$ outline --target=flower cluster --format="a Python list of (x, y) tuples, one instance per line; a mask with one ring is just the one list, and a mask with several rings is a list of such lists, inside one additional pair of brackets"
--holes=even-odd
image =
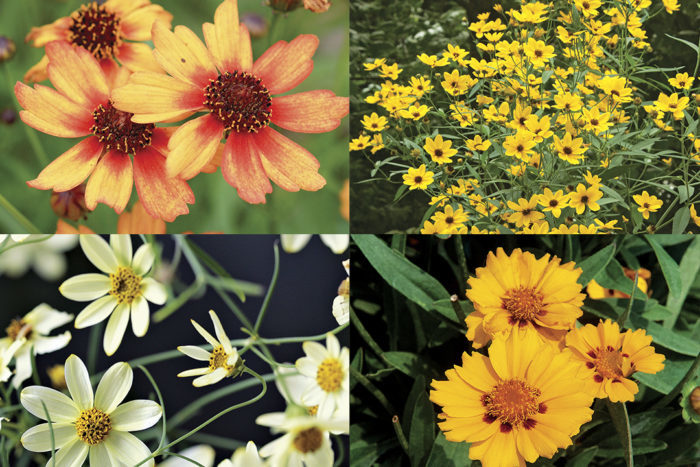
[[(670, 15), (679, 5), (652, 5), (651, 0), (619, 1), (522, 2), (520, 8), (508, 10), (496, 3), (494, 13), (484, 12), (467, 27), (474, 38), (473, 49), (450, 43), (441, 51), (426, 51), (417, 56), (418, 62), (402, 65), (423, 68), (424, 72), (405, 77), (401, 65), (379, 57), (363, 66), (381, 79), (367, 87), (366, 103), (377, 106), (378, 111), (362, 117), (363, 132), (350, 142), (351, 151), (362, 151), (382, 176), (391, 182), (402, 176), (397, 199), (408, 189), (424, 191), (428, 197), (420, 233), (608, 233), (621, 229), (654, 231), (670, 224), (678, 211), (674, 229), (682, 232), (688, 224), (688, 209), (699, 226), (694, 203), (699, 182), (692, 176), (700, 161), (700, 141), (693, 132), (697, 123), (700, 98), (695, 78), (684, 71), (665, 76), (662, 70), (643, 65), (644, 55), (651, 48), (643, 23), (665, 9)], [(662, 77), (651, 89), (641, 74), (654, 72)]]
[(475, 351), (463, 354), (461, 363), (445, 373), (447, 380), (433, 380), (430, 400), (442, 407), (439, 425), (448, 441), (470, 442), (469, 454), (471, 459), (480, 460), (485, 467), (493, 465), (523, 465), (540, 457), (551, 458), (559, 448), (567, 448), (583, 423), (590, 421), (593, 412), (590, 408), (594, 398), (607, 398), (612, 402), (633, 401), (639, 387), (630, 378), (635, 372), (656, 373), (664, 368), (664, 356), (655, 352), (644, 329), (621, 331), (619, 325), (609, 320), (576, 327), (585, 296), (578, 281), (582, 271), (572, 263), (562, 264), (559, 258), (546, 255), (538, 259), (531, 253), (516, 249), (509, 256), (500, 247), (496, 253), (490, 252), (485, 267), (476, 269), (476, 276), (469, 278), (467, 296), (474, 304), (474, 311), (466, 318), (467, 336), (476, 350), (489, 344), (487, 356)]
[[(249, 31), (239, 18), (237, 0), (224, 0), (215, 12), (213, 23), (202, 25), (206, 45), (191, 29), (180, 25), (171, 30), (172, 15), (161, 6), (145, 1), (112, 0), (88, 3), (70, 16), (31, 30), (27, 38), (35, 47), (44, 47), (46, 54), (24, 77), (29, 83), (49, 79), (54, 88), (17, 82), (14, 90), (22, 109), (19, 116), (28, 125), (44, 133), (63, 138), (84, 138), (49, 164), (28, 186), (67, 194), (78, 187), (84, 194), (71, 212), (73, 219), (102, 202), (121, 214), (128, 205), (134, 184), (141, 204), (150, 218), (170, 222), (187, 212), (196, 199), (187, 181), (200, 174), (221, 170), (224, 178), (247, 203), (263, 203), (272, 189), (271, 180), (285, 191), (320, 190), (326, 183), (315, 156), (271, 126), (298, 133), (321, 133), (335, 130), (348, 112), (348, 99), (323, 89), (289, 94), (310, 75), (319, 40), (315, 35), (303, 34), (290, 41), (278, 41), (254, 61)], [(329, 8), (330, 2), (315, 2), (314, 12)]]

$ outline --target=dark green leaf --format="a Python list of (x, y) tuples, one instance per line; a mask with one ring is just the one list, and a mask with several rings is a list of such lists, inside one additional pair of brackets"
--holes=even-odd
[(647, 410), (634, 414), (630, 415), (630, 428), (632, 436), (642, 436), (651, 437), (662, 431), (668, 422), (677, 415), (677, 411), (670, 408), (661, 408), (663, 409), (651, 410)]
[[(615, 259), (611, 259), (605, 268), (599, 271), (597, 275), (594, 278), (598, 284), (604, 288), (616, 290), (630, 295), (633, 288), (633, 281), (625, 276), (621, 264)], [(635, 297), (642, 299), (646, 297), (642, 294), (635, 294)]]
[(629, 321), (633, 328), (641, 328), (646, 330), (647, 334), (653, 336), (653, 342), (657, 344), (681, 354), (696, 357), (700, 352), (700, 342), (685, 336), (676, 331), (662, 327), (660, 324), (647, 320), (640, 316), (632, 316)]
[(673, 218), (672, 227), (672, 234), (682, 234), (688, 225), (690, 220), (690, 214), (689, 209), (684, 209), (684, 208), (677, 211)]
[(602, 271), (603, 271), (613, 258), (615, 253), (615, 244), (613, 243), (604, 248), (577, 264), (583, 271), (578, 280), (579, 283), (585, 286)]
[(425, 358), (415, 354), (407, 352), (385, 352), (384, 355), (385, 359), (393, 365), (397, 369), (403, 373), (413, 378), (420, 374), (430, 376), (432, 373), (431, 365), (427, 362)]
[[(632, 448), (634, 455), (638, 455), (651, 453), (664, 450), (668, 445), (664, 442), (659, 440), (647, 438), (639, 438), (632, 441)], [(603, 447), (603, 445), (600, 445), (597, 455), (601, 457), (613, 458), (614, 457), (623, 457), (624, 453), (622, 448)]]
[(679, 314), (692, 285), (700, 270), (700, 237), (695, 237), (686, 250), (682, 258), (679, 266), (682, 285), (678, 293), (670, 293), (667, 300), (666, 306), (672, 315), (665, 319), (663, 325), (666, 328), (673, 328)]
[(634, 378), (649, 387), (663, 394), (668, 394), (684, 377), (692, 364), (692, 360), (665, 360), (663, 370), (655, 374), (635, 373)]
[(583, 450), (573, 457), (566, 462), (566, 467), (587, 467), (591, 462), (596, 454), (598, 450), (598, 446), (593, 446)]
[(469, 444), (465, 442), (452, 442), (447, 440), (442, 432), (439, 432), (435, 440), (425, 467), (463, 466), (468, 467), (473, 464), (469, 457)]
[[(606, 399), (606, 404), (614, 426), (617, 432), (621, 447), (612, 449), (610, 451), (618, 451), (624, 456), (628, 467), (633, 465), (632, 459), (634, 450), (632, 443), (629, 421), (626, 408), (624, 402), (612, 402), (608, 399)], [(599, 451), (600, 455), (604, 455), (602, 449)]]
[(678, 264), (673, 259), (657, 241), (654, 236), (649, 235), (645, 238), (654, 251), (658, 260), (671, 295), (680, 295), (682, 287), (681, 277)]
[(418, 395), (412, 418), (410, 431), (408, 439), (409, 443), (409, 455), (412, 467), (418, 467), (423, 466), (432, 446), (435, 435), (435, 428), (436, 426), (432, 403), (429, 400), (427, 391), (425, 390)]

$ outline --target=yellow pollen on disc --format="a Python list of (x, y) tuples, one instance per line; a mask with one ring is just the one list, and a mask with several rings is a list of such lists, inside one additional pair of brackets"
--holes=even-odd
[(82, 411), (75, 423), (75, 427), (78, 438), (84, 442), (91, 445), (96, 445), (102, 442), (108, 435), (112, 427), (109, 415), (102, 411), (96, 408), (91, 408)]
[(344, 376), (344, 372), (341, 363), (335, 358), (327, 358), (318, 366), (316, 380), (321, 389), (329, 393), (337, 391), (341, 386)]
[(538, 412), (539, 404), (538, 399), (541, 394), (540, 390), (518, 379), (510, 379), (498, 383), (491, 391), (482, 397), (482, 401), (486, 409), (488, 415), (492, 417), (512, 426), (516, 426), (521, 424), (526, 420)]
[(296, 450), (304, 454), (317, 451), (322, 446), (323, 440), (323, 434), (317, 427), (313, 427), (302, 431), (297, 434), (293, 441), (293, 444)]
[(13, 319), (10, 324), (6, 329), (7, 335), (11, 341), (15, 341), (21, 335), (27, 338), (31, 332), (31, 328), (29, 326), (24, 320), (20, 319)]
[(307, 411), (310, 416), (316, 416), (316, 415), (318, 411), (318, 405), (313, 405), (315, 406), (311, 406), (307, 407)]
[(136, 275), (130, 267), (119, 266), (115, 273), (110, 274), (111, 286), (109, 293), (114, 296), (119, 304), (125, 303), (130, 304), (132, 303), (134, 299), (141, 295), (141, 276)]
[(213, 371), (219, 368), (224, 368), (229, 372), (233, 370), (233, 366), (226, 364), (229, 357), (229, 354), (225, 352), (223, 346), (219, 346), (215, 347), (210, 355), (209, 362), (209, 367), (211, 371)]
[(543, 302), (543, 295), (534, 289), (527, 287), (519, 287), (521, 288), (508, 290), (505, 297), (502, 301), (503, 308), (509, 312), (513, 320), (518, 321), (530, 321), (540, 314), (544, 305)]
[(623, 376), (622, 369), (622, 356), (619, 350), (608, 348), (598, 351), (596, 354), (595, 364), (596, 370), (600, 375), (606, 378), (615, 379)]

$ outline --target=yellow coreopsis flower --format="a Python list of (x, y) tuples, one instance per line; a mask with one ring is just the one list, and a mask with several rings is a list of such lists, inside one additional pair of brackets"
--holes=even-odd
[(522, 4), (520, 11), (513, 11), (513, 18), (522, 23), (530, 23), (537, 24), (546, 21), (546, 17), (543, 16), (547, 14), (547, 5), (537, 1), (532, 3)]
[(467, 148), (475, 152), (480, 151), (485, 151), (491, 146), (491, 142), (487, 139), (482, 139), (481, 135), (476, 135), (473, 139), (469, 139), (465, 141)]
[(467, 75), (460, 75), (459, 70), (454, 70), (450, 73), (445, 72), (443, 75), (445, 80), (440, 83), (447, 93), (455, 96), (463, 94), (467, 92), (469, 88), (477, 83), (477, 80)]
[(382, 131), (387, 128), (388, 124), (387, 118), (383, 116), (380, 117), (375, 111), (371, 115), (367, 116), (368, 115), (364, 115), (361, 122), (366, 130), (374, 132), (378, 132)]
[(658, 100), (654, 101), (654, 106), (658, 111), (672, 113), (675, 120), (681, 120), (684, 115), (683, 110), (689, 105), (689, 97), (685, 96), (683, 97), (679, 97), (678, 93), (674, 93), (669, 96), (664, 93), (660, 93)]
[(610, 114), (606, 112), (601, 113), (597, 106), (590, 109), (583, 108), (583, 116), (585, 124), (584, 129), (592, 132), (598, 135), (608, 130), (613, 124), (609, 122)]
[(613, 402), (633, 401), (638, 390), (637, 383), (627, 378), (636, 372), (655, 374), (664, 368), (664, 355), (655, 353), (654, 348), (650, 346), (652, 339), (643, 329), (627, 330), (624, 334), (620, 332), (619, 325), (608, 319), (595, 326), (588, 324), (580, 328), (572, 330), (566, 337), (567, 347), (572, 350), (574, 358), (591, 370), (592, 394), (599, 399), (607, 397)]
[(349, 144), (350, 151), (354, 151), (366, 149), (370, 144), (370, 137), (366, 135), (359, 135), (358, 138), (352, 139)]
[(429, 109), (427, 105), (422, 105), (418, 106), (416, 105), (412, 105), (407, 109), (398, 111), (399, 116), (407, 119), (418, 120), (424, 116), (425, 116)]
[(532, 133), (526, 130), (518, 130), (515, 135), (506, 136), (503, 146), (506, 156), (513, 156), (525, 162), (530, 161), (530, 155), (534, 153), (533, 149), (536, 144), (536, 142)]
[(646, 190), (640, 195), (633, 195), (633, 199), (639, 206), (637, 211), (641, 212), (644, 219), (649, 219), (650, 213), (655, 212), (659, 210), (663, 204), (663, 201), (658, 199), (656, 196), (650, 196)]
[(557, 190), (556, 192), (552, 192), (549, 188), (544, 188), (543, 194), (538, 196), (538, 201), (540, 205), (544, 207), (543, 211), (548, 212), (552, 212), (553, 217), (559, 218), (561, 214), (561, 210), (569, 206), (569, 196), (563, 194), (563, 190)]
[(485, 267), (476, 269), (476, 276), (468, 279), (469, 288), (466, 293), (468, 298), (473, 302), (475, 311), (465, 318), (468, 327), (467, 338), (472, 340), (475, 348), (483, 347), (497, 334), (527, 327), (536, 331), (545, 342), (560, 343), (569, 329), (573, 329), (577, 318), (582, 315), (581, 308), (585, 295), (581, 293), (582, 287), (577, 281), (582, 271), (571, 262), (562, 265), (560, 259), (547, 254), (538, 259), (531, 253), (516, 249), (508, 256), (501, 247), (495, 253), (489, 252)]
[(408, 173), (403, 175), (404, 184), (409, 186), (409, 190), (413, 190), (417, 189), (424, 190), (433, 183), (434, 172), (430, 171), (426, 171), (426, 167), (425, 164), (421, 164), (418, 168), (409, 168)]
[(678, 1), (679, 0), (662, 0), (664, 6), (667, 13), (669, 14), (673, 14), (673, 12), (677, 11), (680, 9), (680, 5)]
[(554, 47), (545, 44), (545, 42), (537, 40), (531, 37), (523, 47), (525, 53), (534, 67), (539, 68), (544, 67), (548, 60), (556, 56), (554, 53)]
[(437, 55), (429, 55), (422, 53), (416, 57), (423, 63), (431, 67), (432, 68), (445, 66), (449, 64), (449, 58), (442, 58), (438, 59)]
[(567, 132), (563, 138), (559, 140), (558, 136), (554, 135), (554, 140), (553, 147), (555, 148), (560, 159), (564, 160), (572, 164), (577, 165), (581, 162), (587, 149), (587, 145), (583, 144), (583, 138), (574, 138)]
[(695, 77), (690, 77), (688, 73), (677, 73), (676, 76), (668, 79), (669, 83), (674, 87), (678, 89), (689, 89), (692, 87)]
[(690, 214), (691, 218), (696, 225), (696, 226), (700, 227), (700, 216), (698, 216), (696, 209), (694, 205), (690, 205)]
[(393, 65), (382, 64), (380, 70), (380, 77), (387, 78), (393, 80), (397, 80), (398, 76), (403, 70), (398, 68), (398, 64), (394, 63)]
[(444, 212), (436, 212), (431, 218), (435, 223), (435, 228), (437, 233), (444, 234), (455, 233), (459, 228), (463, 227), (468, 218), (467, 214), (463, 211), (463, 207), (459, 206), (455, 211), (450, 204), (445, 207)]
[(386, 58), (378, 58), (380, 59), (376, 59), (372, 62), (367, 63), (363, 63), (363, 65), (365, 69), (365, 71), (371, 71), (379, 68), (386, 63)]
[(423, 147), (428, 154), (430, 155), (432, 160), (438, 164), (451, 163), (452, 161), (451, 157), (457, 153), (457, 150), (452, 148), (452, 141), (443, 139), (442, 135), (438, 135), (433, 139), (427, 136), (425, 144)]
[(543, 213), (536, 210), (538, 203), (538, 195), (533, 195), (530, 199), (520, 198), (517, 203), (508, 200), (507, 204), (509, 208), (515, 211), (508, 216), (508, 222), (516, 224), (517, 227), (522, 227), (541, 220), (546, 216)]
[(575, 191), (569, 194), (570, 198), (570, 206), (576, 209), (577, 214), (583, 214), (587, 206), (592, 211), (597, 211), (601, 209), (597, 202), (603, 195), (602, 191), (596, 186), (587, 187), (579, 182)]

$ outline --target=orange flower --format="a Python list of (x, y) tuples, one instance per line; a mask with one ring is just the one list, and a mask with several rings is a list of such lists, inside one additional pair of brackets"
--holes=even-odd
[[(33, 47), (42, 47), (53, 41), (59, 41), (81, 47), (89, 51), (100, 63), (104, 69), (114, 68), (117, 60), (131, 71), (161, 71), (153, 59), (150, 47), (143, 43), (124, 41), (149, 41), (151, 37), (151, 26), (155, 20), (171, 23), (172, 15), (161, 6), (151, 4), (149, 0), (108, 0), (101, 5), (94, 1), (84, 5), (70, 16), (61, 18), (50, 24), (32, 28), (26, 38), (27, 42), (32, 41)], [(47, 69), (48, 59), (46, 55), (25, 74), (24, 80), (28, 82), (38, 82), (47, 79)]]
[(119, 216), (117, 227), (117, 233), (122, 234), (166, 234), (166, 223), (162, 220), (151, 216), (140, 202), (136, 202), (130, 212), (126, 211)]
[(149, 124), (136, 124), (131, 121), (131, 114), (117, 110), (111, 105), (109, 81), (117, 86), (127, 80), (129, 72), (124, 68), (117, 69), (107, 77), (95, 59), (86, 49), (74, 47), (64, 42), (55, 41), (47, 44), (46, 49), (49, 58), (48, 75), (56, 90), (40, 85), (30, 87), (20, 82), (15, 85), (15, 94), (24, 110), (20, 112), (21, 119), (31, 127), (53, 136), (69, 138), (87, 137), (50, 163), (35, 179), (28, 182), (29, 186), (44, 190), (67, 191), (81, 184), (89, 177), (85, 192), (85, 202), (88, 209), (93, 210), (99, 201), (109, 205), (118, 213), (122, 212), (128, 203), (134, 183), (146, 210), (153, 216), (169, 221), (189, 212), (187, 205), (194, 202), (194, 195), (185, 181), (166, 177), (165, 166), (170, 130)]
[(225, 180), (237, 189), (240, 197), (249, 203), (264, 203), (266, 194), (273, 192), (269, 178), (286, 191), (318, 190), (326, 184), (325, 179), (318, 173), (319, 163), (312, 154), (271, 127), (271, 123), (290, 131), (305, 133), (320, 133), (334, 130), (349, 111), (348, 98), (337, 96), (330, 90), (317, 90), (276, 97), (295, 88), (309, 76), (313, 67), (312, 57), (320, 41), (313, 35), (300, 35), (291, 42), (279, 41), (254, 62), (248, 30), (239, 20), (236, 0), (226, 0), (215, 11), (214, 24), (204, 23), (203, 28), (206, 45), (188, 28), (178, 25), (172, 33), (164, 23), (156, 22), (153, 27), (154, 56), (168, 75), (147, 72), (134, 74), (127, 85), (114, 93), (115, 107), (134, 114), (133, 121), (141, 124), (181, 120), (201, 110), (208, 113), (185, 123), (176, 130), (169, 143), (170, 153), (166, 165), (169, 175), (189, 179), (198, 174), (214, 155), (221, 139), (226, 138), (221, 167)]

